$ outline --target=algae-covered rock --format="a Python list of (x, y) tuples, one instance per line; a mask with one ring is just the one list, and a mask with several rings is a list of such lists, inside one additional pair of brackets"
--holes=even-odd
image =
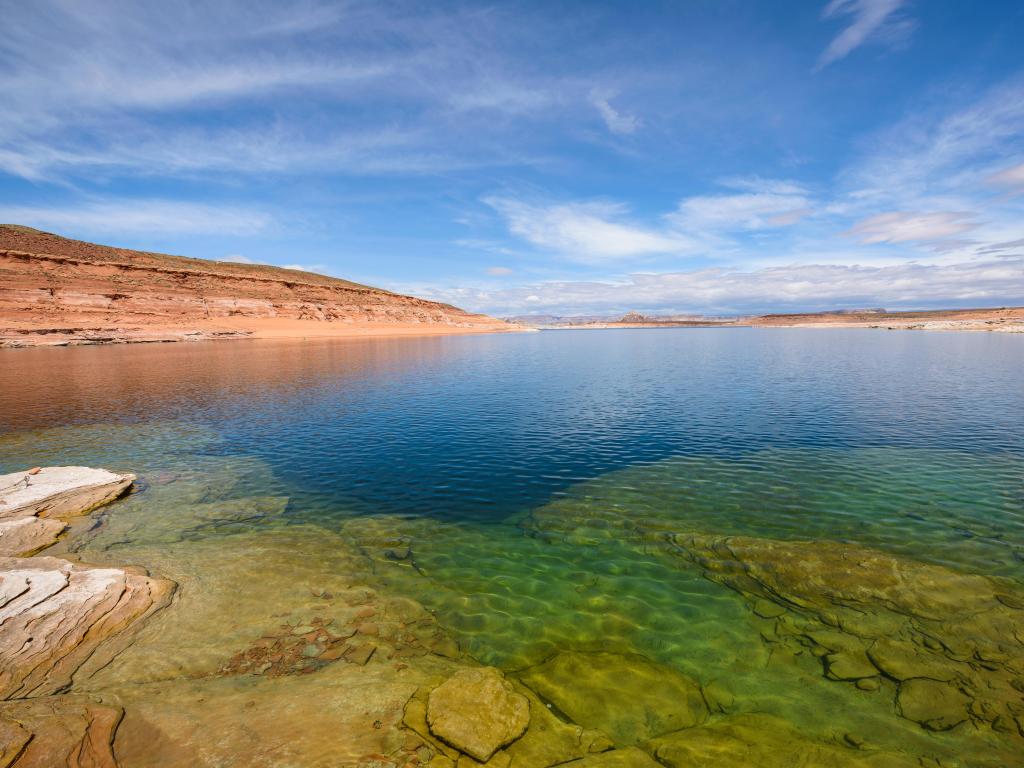
[[(998, 723), (1011, 723), (1024, 707), (1024, 612), (1019, 589), (983, 576), (968, 574), (844, 543), (780, 541), (745, 537), (670, 534), (667, 538), (676, 553), (700, 565), (708, 577), (735, 589), (757, 605), (772, 600), (788, 610), (774, 619), (773, 640), (793, 643), (797, 651), (807, 648), (822, 657), (827, 678), (852, 682), (869, 691), (877, 686), (862, 682), (880, 674), (900, 683), (895, 712), (931, 730), (945, 730), (969, 719), (999, 731)], [(1001, 730), (1005, 736), (1020, 738), (1022, 734), (1009, 727)]]
[(930, 730), (948, 730), (969, 719), (967, 708), (970, 703), (970, 699), (949, 683), (923, 678), (912, 678), (901, 683), (897, 696), (897, 708), (902, 716), (919, 723)]
[(669, 734), (651, 741), (648, 746), (661, 764), (670, 768), (691, 768), (695, 766), (713, 766), (717, 768), (791, 768), (795, 766), (842, 768), (914, 768), (920, 765), (916, 759), (893, 753), (867, 752), (812, 740), (796, 731), (784, 720), (764, 714), (745, 714), (731, 717), (706, 725)]
[(660, 764), (649, 755), (637, 747), (625, 747), (585, 757), (570, 764), (572, 768), (660, 768)]
[(526, 697), (518, 693), (496, 668), (473, 668), (461, 670), (429, 693), (426, 716), (431, 733), (452, 746), (481, 762), (486, 762), (498, 749), (511, 743), (525, 733), (530, 720), (530, 707)]
[(619, 745), (631, 745), (663, 733), (700, 724), (707, 718), (708, 711), (698, 683), (673, 669), (654, 664), (639, 655), (623, 655), (605, 652), (589, 653), (563, 652), (519, 675), (524, 683), (578, 725), (604, 731)]

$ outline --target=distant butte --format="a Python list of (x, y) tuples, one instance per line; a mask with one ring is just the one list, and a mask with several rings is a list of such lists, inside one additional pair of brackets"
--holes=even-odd
[(313, 273), (264, 265), (222, 262), (130, 250), (79, 241), (17, 225), (0, 225), (0, 347), (41, 346), (196, 340), (220, 338), (312, 337), (496, 332), (522, 330), (519, 326), (451, 306)]

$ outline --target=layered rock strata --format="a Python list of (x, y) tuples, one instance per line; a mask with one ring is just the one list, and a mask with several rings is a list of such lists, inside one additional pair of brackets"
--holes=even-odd
[(23, 768), (58, 765), (115, 768), (111, 745), (122, 711), (81, 697), (58, 695), (70, 688), (78, 673), (103, 666), (128, 639), (127, 631), (136, 623), (168, 604), (174, 589), (173, 582), (148, 576), (142, 569), (88, 566), (53, 557), (25, 556), (51, 544), (67, 525), (57, 518), (83, 514), (122, 495), (135, 477), (82, 467), (50, 467), (0, 476), (0, 553), (0, 618), (0, 699), (7, 700), (0, 704), (0, 766)]
[(510, 330), (516, 327), (486, 316), (469, 313), (452, 306), (308, 272), (261, 265), (217, 262), (96, 245), (22, 227), (0, 225), (0, 346), (18, 346), (114, 343), (248, 337), (254, 330), (241, 321), (313, 321), (312, 326), (357, 324), (386, 327), (403, 325), (456, 330)]

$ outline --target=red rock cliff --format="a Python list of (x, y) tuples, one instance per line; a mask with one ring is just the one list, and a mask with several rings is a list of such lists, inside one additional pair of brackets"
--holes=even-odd
[(517, 327), (483, 315), (471, 314), (452, 306), (395, 293), (313, 273), (262, 265), (226, 263), (117, 248), (68, 239), (22, 227), (0, 224), (0, 346), (175, 340), (226, 336), (277, 335), (312, 336), (370, 333), (458, 332), (513, 330)]

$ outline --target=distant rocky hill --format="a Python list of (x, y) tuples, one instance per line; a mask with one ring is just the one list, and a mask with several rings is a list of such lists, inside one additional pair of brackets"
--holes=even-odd
[(455, 307), (313, 273), (264, 265), (221, 262), (130, 250), (74, 240), (17, 225), (0, 225), (0, 346), (188, 340), (221, 337), (270, 336), (324, 336), (368, 333), (465, 332), (516, 330), (515, 326), (483, 315), (469, 313)]

